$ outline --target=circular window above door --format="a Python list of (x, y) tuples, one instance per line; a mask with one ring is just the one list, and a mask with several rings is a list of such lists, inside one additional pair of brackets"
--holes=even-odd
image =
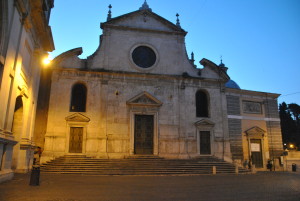
[(136, 65), (141, 68), (145, 68), (144, 69), (152, 67), (156, 62), (157, 58), (156, 54), (154, 51), (154, 50), (147, 46), (137, 46), (132, 52), (132, 59), (135, 64)]

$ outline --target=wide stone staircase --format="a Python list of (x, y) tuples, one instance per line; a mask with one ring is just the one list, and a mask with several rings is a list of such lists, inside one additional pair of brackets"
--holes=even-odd
[[(216, 174), (235, 174), (236, 170), (234, 165), (213, 157), (202, 157), (191, 159), (166, 159), (155, 156), (146, 156), (148, 155), (135, 156), (124, 159), (97, 159), (88, 157), (81, 155), (65, 155), (67, 156), (60, 157), (41, 165), (41, 172), (44, 173), (73, 174), (96, 175), (194, 175), (213, 174), (213, 166), (216, 170)], [(250, 173), (250, 171), (245, 169), (239, 168), (239, 173)]]

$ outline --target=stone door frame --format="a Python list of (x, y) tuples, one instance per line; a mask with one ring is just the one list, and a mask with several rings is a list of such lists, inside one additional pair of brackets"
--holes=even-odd
[[(68, 154), (75, 154), (73, 155), (78, 154), (85, 154), (86, 152), (86, 142), (87, 136), (86, 132), (87, 128), (86, 130), (86, 125), (84, 125), (80, 123), (79, 124), (77, 123), (68, 123), (67, 128), (66, 144), (65, 148), (66, 146), (65, 153)], [(83, 129), (82, 146), (82, 152), (80, 153), (71, 153), (69, 150), (70, 147), (69, 146), (70, 141), (71, 129), (73, 127), (81, 128)]]
[[(86, 153), (86, 149), (87, 133), (87, 127), (90, 120), (89, 118), (79, 113), (76, 113), (67, 117), (66, 118), (67, 126), (66, 135), (65, 150), (65, 154), (69, 154), (76, 155), (76, 154), (81, 155)], [(70, 137), (71, 127), (74, 127), (83, 128), (82, 147), (82, 152), (80, 153), (70, 153), (69, 150)]]
[(158, 127), (159, 123), (158, 121), (159, 113), (159, 108), (160, 108), (162, 104), (163, 103), (149, 93), (145, 91), (143, 91), (126, 102), (126, 103), (129, 107), (130, 130), (129, 132), (130, 134), (130, 140), (129, 155), (135, 155), (134, 150), (134, 141), (135, 115), (153, 115), (154, 126), (153, 130), (153, 155), (158, 155), (159, 153), (159, 131)]
[[(206, 119), (203, 119), (196, 122), (195, 123), (196, 128), (197, 146), (197, 153), (201, 156), (213, 156), (214, 154), (214, 145), (213, 141), (214, 137), (214, 123)], [(200, 132), (203, 131), (208, 131), (210, 134), (210, 145), (211, 153), (209, 154), (201, 154), (200, 149)]]
[[(152, 115), (139, 115), (135, 114), (134, 136), (134, 150), (135, 154), (140, 155), (138, 154), (145, 155), (153, 155), (153, 144), (154, 136), (154, 116)], [(138, 134), (140, 134), (141, 134), (139, 142), (143, 142), (143, 144), (144, 144), (151, 141), (151, 146), (145, 145), (147, 146), (142, 145), (144, 146), (139, 145), (138, 147)], [(142, 127), (139, 133), (139, 131), (137, 127), (137, 120), (140, 119), (140, 126)], [(149, 129), (151, 132), (145, 130), (151, 125), (151, 129)], [(141, 132), (142, 131), (144, 131), (148, 133), (148, 134)], [(146, 135), (151, 134), (150, 138)], [(151, 121), (151, 124), (148, 124), (148, 121)], [(142, 119), (145, 120), (146, 118), (146, 122), (144, 121), (142, 121)], [(147, 124), (143, 126), (142, 126), (143, 124)], [(152, 153), (148, 153), (148, 151), (150, 152)], [(146, 137), (147, 139), (147, 140), (145, 139)], [(144, 139), (143, 140), (143, 141), (140, 140)], [(139, 152), (141, 153), (136, 153)]]
[(131, 110), (130, 113), (130, 153), (128, 154), (133, 155), (135, 155), (134, 143), (135, 139), (135, 115), (149, 115), (153, 116), (153, 155), (158, 155), (159, 145), (158, 125), (158, 112), (156, 111), (147, 111), (147, 110), (145, 107), (146, 110), (141, 109), (135, 110)]
[(266, 151), (264, 146), (265, 144), (264, 136), (265, 138), (266, 131), (265, 131), (261, 128), (257, 126), (255, 126), (245, 131), (248, 143), (248, 153), (249, 161), (252, 157), (251, 144), (251, 140), (259, 140), (261, 141), (260, 146), (261, 146), (262, 162), (262, 169), (265, 169), (266, 165)]
[(81, 143), (81, 147), (80, 148), (79, 146), (75, 149), (71, 151), (77, 151), (75, 152), (71, 152), (70, 149), (71, 139), (69, 139), (69, 153), (72, 154), (70, 153), (74, 154), (73, 153), (77, 154), (81, 154), (83, 150), (83, 133), (84, 127), (72, 127), (74, 126), (70, 127), (70, 138), (74, 136), (75, 132), (76, 129), (80, 129), (80, 131), (82, 135), (82, 136), (81, 140), (76, 141), (80, 143)]
[[(259, 144), (260, 148), (260, 151), (257, 153), (260, 153), (261, 157), (262, 162), (261, 160), (262, 167), (260, 167), (254, 166), (257, 168), (264, 168), (265, 162), (264, 164), (263, 144), (263, 140), (260, 138), (250, 138), (249, 141), (250, 145), (249, 150), (250, 148), (250, 156), (252, 164), (256, 165), (253, 160), (253, 152), (255, 152), (251, 150), (251, 144)], [(260, 142), (258, 143), (253, 143), (255, 142), (252, 142), (256, 140)]]

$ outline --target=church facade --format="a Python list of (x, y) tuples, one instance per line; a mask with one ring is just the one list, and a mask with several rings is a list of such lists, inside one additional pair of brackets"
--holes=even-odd
[(174, 24), (153, 12), (145, 2), (139, 10), (118, 17), (112, 18), (109, 11), (107, 21), (101, 24), (102, 34), (100, 38), (100, 45), (94, 54), (85, 59), (77, 58), (82, 52), (82, 48), (76, 48), (63, 53), (54, 59), (51, 67), (40, 89), (42, 102), (47, 104), (40, 105), (35, 133), (37, 145), (43, 146), (42, 163), (67, 154), (80, 154), (97, 158), (124, 158), (136, 155), (152, 155), (168, 158), (177, 158), (182, 159), (206, 156), (212, 156), (242, 165), (249, 160), (259, 168), (264, 169), (269, 159), (278, 159), (282, 151), (279, 118), (277, 108), (277, 100), (278, 94), (241, 90), (230, 78), (224, 64), (218, 65), (205, 58), (200, 61), (202, 68), (197, 68), (194, 64), (194, 57), (189, 58), (186, 51), (185, 42), (186, 31), (181, 28), (179, 20)]

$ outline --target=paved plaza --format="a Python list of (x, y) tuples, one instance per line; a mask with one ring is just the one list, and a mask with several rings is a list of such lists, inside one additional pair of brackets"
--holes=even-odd
[(275, 172), (265, 172), (252, 175), (213, 175), (191, 176), (92, 176), (70, 175), (51, 175), (41, 174), (40, 181), (40, 186), (29, 186), (30, 174), (16, 174), (13, 180), (0, 184), (0, 200), (3, 201), (144, 201), (156, 200), (185, 201), (196, 201), (203, 200), (208, 201), (212, 200), (221, 201), (245, 200), (266, 201), (268, 200), (273, 201), (279, 200), (290, 201), (300, 201), (300, 173)]

